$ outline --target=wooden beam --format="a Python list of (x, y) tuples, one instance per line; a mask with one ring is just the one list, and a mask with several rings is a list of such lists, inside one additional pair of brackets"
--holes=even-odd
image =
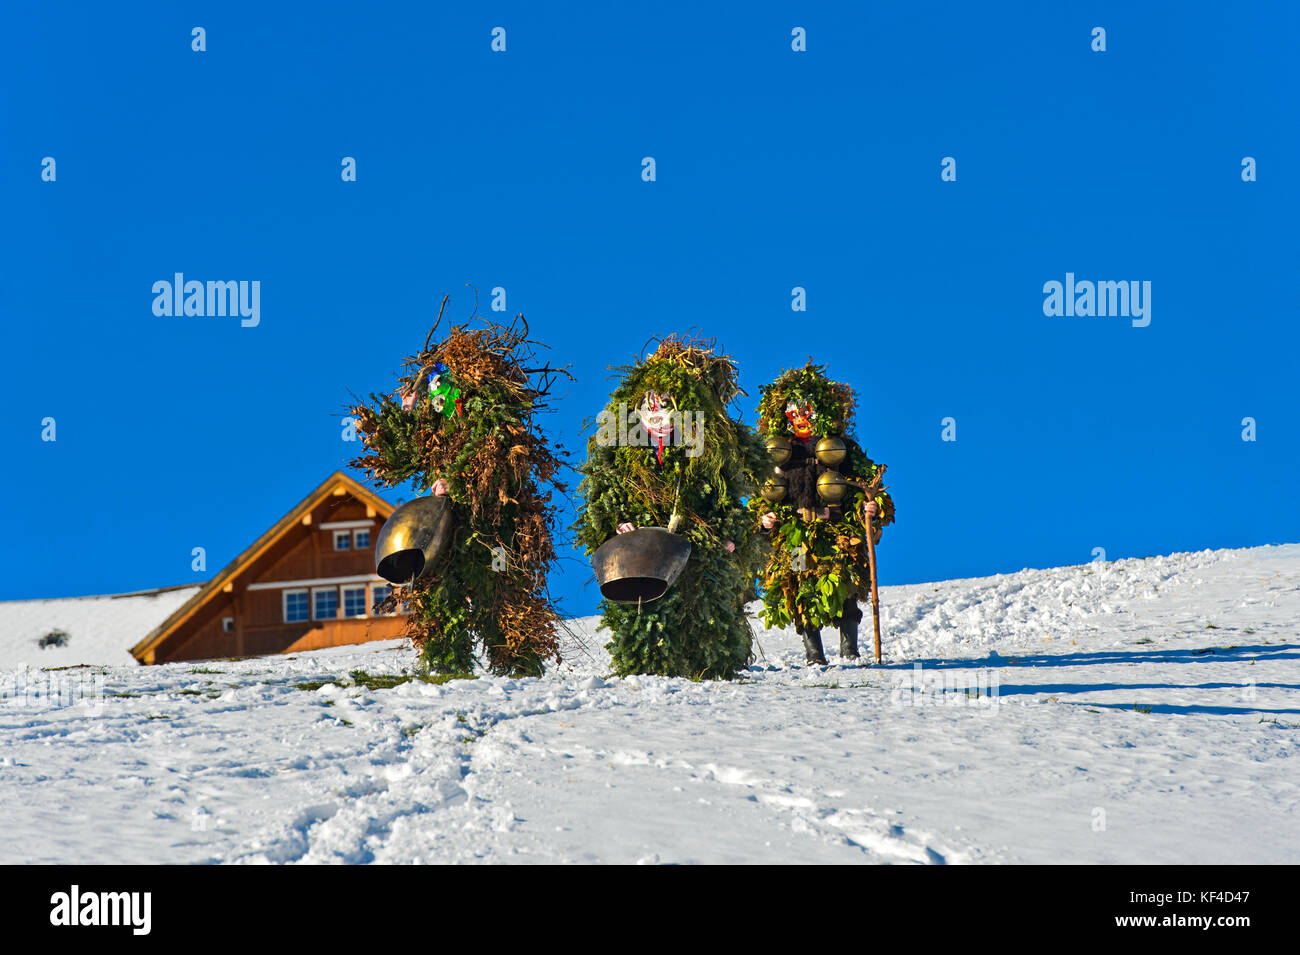
[(232, 611), (235, 623), (235, 656), (244, 656), (246, 651), (244, 638), (243, 611), (239, 597), (235, 597), (232, 602)]

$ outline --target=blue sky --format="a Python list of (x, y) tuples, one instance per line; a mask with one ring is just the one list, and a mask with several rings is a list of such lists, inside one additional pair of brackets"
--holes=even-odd
[[(881, 582), (900, 583), (1086, 562), (1100, 546), (1108, 558), (1299, 540), (1297, 359), (1296, 4), (793, 4), (601, 6), (494, 3), (473, 11), (430, 4), (328, 4), (280, 12), (261, 3), (11, 4), (0, 32), (0, 306), (6, 342), (0, 356), (9, 544), (0, 551), (0, 599), (123, 591), (206, 579), (354, 452), (339, 422), (349, 394), (390, 388), (400, 360), (420, 346), (445, 292), (458, 318), (497, 286), (574, 375), (545, 425), (571, 449), (611, 388), (607, 367), (631, 360), (650, 336), (690, 330), (717, 337), (740, 364), (745, 419), (753, 422), (758, 386), (811, 355), (860, 391), (859, 441), (887, 465), (899, 516), (880, 547)], [(260, 325), (244, 329), (235, 318), (155, 317), (151, 286), (178, 271), (194, 279), (261, 281)], [(1076, 279), (1151, 281), (1151, 322), (1043, 315), (1043, 284)], [(591, 612), (598, 598), (585, 560), (569, 549), (552, 585), (569, 613)], [(191, 571), (192, 547), (207, 548), (208, 573)], [(792, 287), (807, 288), (807, 313), (791, 312)], [(340, 180), (343, 156), (356, 157), (357, 182)], [(807, 29), (807, 52), (791, 51), (791, 28)], [(956, 158), (957, 181), (940, 181), (942, 157)], [(642, 157), (656, 158), (656, 182), (641, 181)], [(495, 26), (506, 28), (506, 53), (489, 49)], [(192, 27), (206, 29), (206, 52), (191, 51)], [(1241, 181), (1245, 156), (1257, 160), (1257, 182)], [(1090, 49), (1095, 26), (1106, 28), (1106, 52)], [(41, 441), (44, 418), (56, 419), (57, 441)], [(945, 417), (955, 418), (957, 441), (940, 440)], [(45, 156), (56, 159), (56, 181), (40, 179)], [(1244, 417), (1256, 419), (1257, 440), (1242, 441)]]

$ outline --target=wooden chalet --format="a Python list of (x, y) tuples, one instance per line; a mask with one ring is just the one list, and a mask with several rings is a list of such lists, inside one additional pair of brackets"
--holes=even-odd
[(374, 543), (383, 524), (396, 508), (342, 472), (335, 472), (130, 650), (142, 665), (175, 661), (285, 653), (399, 637), (406, 619), (398, 615), (376, 616), (371, 608), (388, 593), (389, 585), (375, 574)]

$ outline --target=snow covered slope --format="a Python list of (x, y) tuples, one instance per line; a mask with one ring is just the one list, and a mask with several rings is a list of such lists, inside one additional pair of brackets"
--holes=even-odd
[[(0, 601), (0, 667), (57, 667), (81, 664), (100, 664), (116, 666), (135, 666), (136, 662), (129, 652), (132, 647), (200, 589), (195, 585), (129, 594), (38, 600)], [(67, 633), (67, 645), (40, 647), (39, 640), (57, 628)]]
[(234, 662), (7, 672), (0, 722), (0, 862), (902, 862), (1299, 862), (1300, 858), (1300, 679), (1300, 545), (1174, 555), (894, 588), (883, 591), (886, 664), (805, 667), (793, 633), (759, 631), (763, 654), (740, 682), (704, 683), (656, 678), (613, 679), (592, 620), (575, 622), (563, 665), (543, 679), (380, 683), (409, 669), (413, 653), (393, 642)]

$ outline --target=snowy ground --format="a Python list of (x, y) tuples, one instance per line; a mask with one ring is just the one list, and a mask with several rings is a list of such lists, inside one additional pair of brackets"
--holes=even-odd
[[(137, 664), (129, 650), (199, 590), (199, 584), (138, 593), (35, 600), (0, 601), (0, 668), (7, 669), (24, 666), (46, 668), (85, 664), (132, 667)], [(55, 631), (63, 631), (66, 644), (40, 647), (40, 640)]]
[(614, 679), (590, 621), (579, 622), (562, 668), (540, 680), (480, 679), (366, 689), (348, 674), (403, 674), (412, 652), (391, 642), (243, 661), (0, 672), (0, 862), (976, 862), (1300, 862), (1300, 681), (1300, 544), (1112, 562), (883, 590), (886, 665), (806, 668), (793, 634), (759, 632), (764, 656), (738, 683), (703, 683), (655, 678)]

